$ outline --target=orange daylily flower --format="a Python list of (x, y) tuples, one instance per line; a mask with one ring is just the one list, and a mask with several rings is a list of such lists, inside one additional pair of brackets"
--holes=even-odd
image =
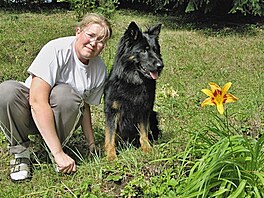
[(238, 99), (238, 98), (231, 94), (227, 93), (227, 92), (231, 86), (232, 83), (230, 82), (226, 83), (223, 88), (223, 89), (220, 87), (215, 83), (211, 82), (212, 83), (209, 83), (211, 90), (207, 89), (202, 89), (201, 91), (207, 95), (208, 96), (210, 96), (204, 100), (201, 104), (202, 108), (203, 107), (206, 105), (216, 105), (217, 109), (220, 114), (223, 114), (224, 112), (224, 106), (223, 104), (237, 101)]

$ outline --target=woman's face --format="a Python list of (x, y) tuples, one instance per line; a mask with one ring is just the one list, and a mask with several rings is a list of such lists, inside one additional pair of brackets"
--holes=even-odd
[(78, 27), (76, 30), (76, 36), (75, 49), (77, 56), (82, 63), (87, 64), (89, 63), (89, 59), (91, 59), (95, 57), (100, 54), (105, 45), (104, 34), (104, 27), (98, 24), (89, 24), (89, 25), (82, 29), (82, 30)]

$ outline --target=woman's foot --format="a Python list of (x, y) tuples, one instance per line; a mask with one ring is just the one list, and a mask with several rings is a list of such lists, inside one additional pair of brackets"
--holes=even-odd
[(10, 161), (11, 169), (10, 176), (11, 180), (15, 182), (19, 181), (23, 181), (26, 180), (31, 179), (31, 170), (30, 172), (31, 163), (30, 159), (26, 158), (17, 158), (15, 159)]
[(15, 159), (10, 161), (11, 170), (10, 175), (11, 180), (17, 182), (17, 181), (21, 181), (31, 179), (31, 170), (30, 152), (28, 147), (26, 150), (20, 153), (15, 154)]

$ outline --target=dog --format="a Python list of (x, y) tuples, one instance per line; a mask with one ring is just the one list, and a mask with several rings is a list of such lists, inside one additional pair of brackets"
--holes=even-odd
[(151, 141), (158, 139), (160, 132), (158, 125), (157, 113), (153, 109), (155, 99), (156, 85), (156, 81), (162, 72), (164, 65), (160, 51), (159, 36), (162, 24), (158, 24), (149, 28), (143, 32), (135, 22), (131, 22), (119, 42), (115, 59), (104, 88), (104, 111), (106, 120), (105, 137), (105, 149), (108, 160), (114, 160), (117, 156), (115, 147), (117, 139), (120, 138), (124, 141), (132, 142), (135, 145), (141, 146), (143, 152), (148, 152), (152, 150)]

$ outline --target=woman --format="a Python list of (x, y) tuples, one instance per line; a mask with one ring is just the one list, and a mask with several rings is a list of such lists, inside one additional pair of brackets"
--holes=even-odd
[(91, 120), (90, 105), (96, 105), (100, 104), (104, 84), (106, 77), (106, 67), (99, 55), (103, 49), (107, 41), (111, 36), (112, 32), (110, 23), (107, 19), (100, 15), (92, 13), (85, 16), (76, 29), (76, 35), (56, 39), (49, 42), (43, 47), (28, 69), (30, 75), (24, 83), (9, 80), (0, 84), (0, 116), (1, 128), (10, 144), (10, 153), (15, 154), (15, 159), (11, 161), (12, 168), (10, 175), (12, 181), (20, 181), (30, 177), (29, 161), (30, 157), (28, 135), (40, 133), (51, 152), (54, 158), (58, 171), (65, 173), (71, 173), (76, 171), (76, 165), (74, 160), (63, 151), (63, 146), (67, 141), (74, 130), (81, 126), (89, 145), (90, 150), (94, 150), (94, 137)]

